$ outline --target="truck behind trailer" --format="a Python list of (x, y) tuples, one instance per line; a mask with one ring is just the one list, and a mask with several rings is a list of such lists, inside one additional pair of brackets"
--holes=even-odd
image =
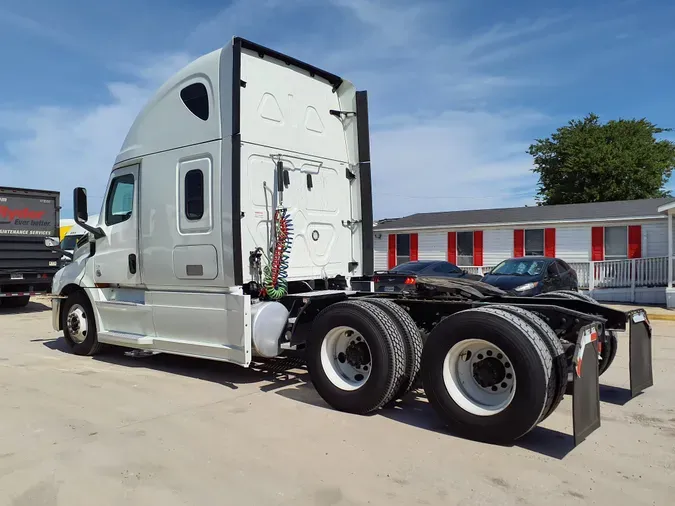
[(31, 296), (50, 292), (53, 276), (60, 267), (59, 254), (45, 247), (45, 237), (59, 236), (59, 192), (7, 187), (0, 187), (0, 307), (21, 307), (27, 305)]
[(74, 189), (75, 219), (88, 233), (88, 242), (74, 251), (74, 259), (54, 276), (53, 324), (76, 354), (92, 355), (101, 351), (103, 343), (135, 349), (213, 359), (249, 366), (255, 357), (279, 357), (291, 349), (304, 352), (311, 381), (325, 401), (336, 409), (364, 415), (400, 398), (422, 381), (427, 398), (443, 421), (459, 434), (486, 441), (509, 442), (524, 435), (555, 410), (567, 391), (573, 393), (575, 435), (579, 441), (599, 425), (598, 373), (609, 366), (617, 348), (616, 331), (630, 332), (631, 387), (634, 394), (651, 385), (651, 328), (643, 310), (628, 314), (600, 305), (580, 294), (559, 292), (540, 298), (507, 297), (500, 289), (475, 281), (420, 278), (415, 292), (386, 295), (358, 291), (357, 286), (371, 286), (373, 269), (372, 201), (367, 96), (343, 78), (239, 37), (226, 46), (194, 61), (167, 81), (137, 116), (114, 163), (97, 224), (88, 224), (86, 189)]

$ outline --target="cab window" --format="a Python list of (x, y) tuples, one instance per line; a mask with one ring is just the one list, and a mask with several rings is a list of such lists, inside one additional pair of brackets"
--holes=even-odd
[(112, 182), (106, 204), (105, 221), (108, 226), (124, 222), (131, 217), (133, 209), (134, 185), (134, 177), (132, 173), (116, 177)]

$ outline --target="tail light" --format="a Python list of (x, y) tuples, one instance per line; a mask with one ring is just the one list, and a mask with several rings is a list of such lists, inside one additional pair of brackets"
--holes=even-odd
[(415, 278), (409, 277), (407, 277), (404, 283), (407, 285), (415, 284)]
[(380, 281), (380, 280), (379, 276), (374, 276), (373, 278), (373, 282), (375, 283), (379, 283)]

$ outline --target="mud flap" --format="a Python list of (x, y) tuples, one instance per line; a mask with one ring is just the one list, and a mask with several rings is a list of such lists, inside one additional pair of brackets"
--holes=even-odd
[(628, 312), (629, 326), (629, 360), (630, 382), (631, 398), (633, 398), (647, 388), (653, 385), (652, 350), (652, 329), (645, 310), (639, 309)]
[(598, 324), (591, 324), (580, 329), (573, 360), (573, 421), (574, 445), (576, 446), (582, 442), (594, 431), (600, 427), (599, 365), (598, 354), (598, 337), (600, 330)]

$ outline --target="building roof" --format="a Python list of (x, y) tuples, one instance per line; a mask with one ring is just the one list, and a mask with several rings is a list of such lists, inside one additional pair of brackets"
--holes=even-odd
[(567, 221), (575, 222), (645, 218), (661, 218), (658, 208), (669, 203), (675, 203), (675, 199), (671, 197), (663, 198), (560, 205), (489, 209), (414, 214), (409, 216), (396, 219), (379, 220), (374, 228), (378, 230), (455, 227), (481, 225), (494, 225), (544, 223)]

